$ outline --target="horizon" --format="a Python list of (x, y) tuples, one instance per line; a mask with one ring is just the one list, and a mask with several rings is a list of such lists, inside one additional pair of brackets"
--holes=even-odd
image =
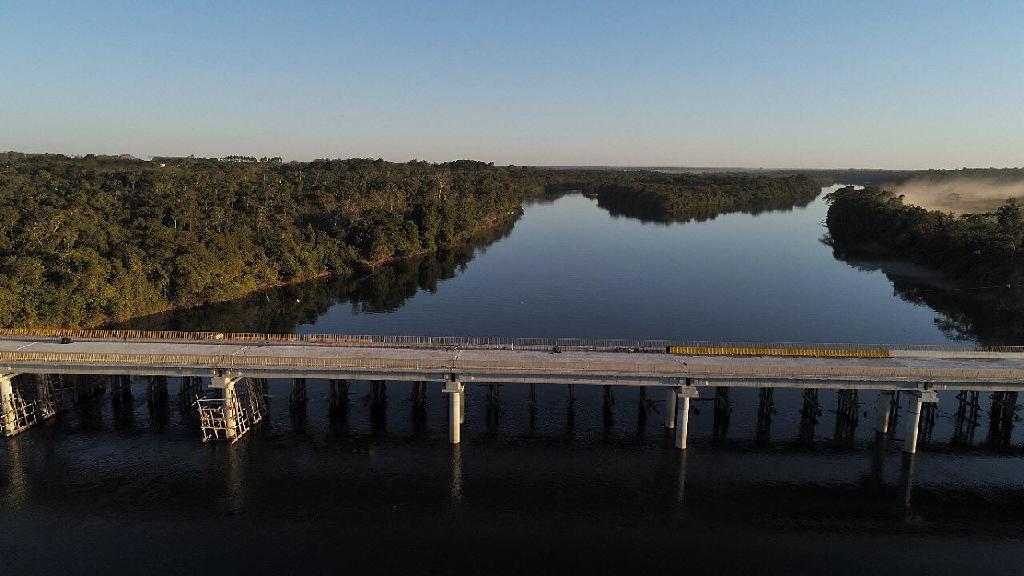
[(306, 161), (321, 157), (440, 161), (479, 157), (500, 165), (559, 167), (701, 167), (710, 169), (823, 170), (847, 169), (912, 170), (1021, 165), (1024, 147), (1023, 76), (1011, 73), (1024, 58), (1018, 32), (1024, 23), (1024, 3), (992, 2), (982, 12), (964, 4), (927, 2), (806, 5), (736, 1), (710, 4), (651, 3), (638, 10), (611, 2), (518, 3), (482, 6), (462, 1), (427, 7), (408, 2), (339, 6), (323, 2), (291, 7), (257, 4), (138, 6), (49, 3), (0, 7), (0, 45), (7, 55), (0, 69), (11, 86), (0, 107), (0, 148), (36, 153), (222, 157), (232, 154)]
[(222, 156), (174, 155), (158, 154), (142, 157), (127, 153), (83, 153), (69, 154), (51, 151), (31, 152), (16, 150), (3, 150), (0, 154), (23, 154), (29, 156), (61, 156), (73, 159), (82, 159), (90, 156), (104, 158), (135, 160), (150, 162), (157, 158), (176, 159), (223, 160), (235, 157), (253, 157), (259, 162), (264, 158), (270, 160), (277, 158), (283, 163), (297, 162), (306, 163), (319, 161), (378, 160), (398, 164), (418, 162), (427, 162), (431, 164), (441, 164), (460, 161), (468, 161), (488, 163), (498, 167), (520, 167), (546, 169), (565, 169), (658, 170), (662, 169), (685, 170), (732, 171), (876, 171), (906, 172), (977, 170), (1007, 170), (1024, 169), (1024, 165), (1020, 166), (963, 166), (955, 168), (886, 168), (867, 166), (828, 166), (822, 167), (792, 166), (724, 166), (612, 164), (581, 164), (575, 165), (561, 164), (501, 164), (492, 161), (473, 158), (453, 158), (448, 160), (430, 161), (418, 158), (404, 160), (360, 156), (342, 157), (320, 157), (308, 159), (299, 159), (268, 155), (229, 154)]

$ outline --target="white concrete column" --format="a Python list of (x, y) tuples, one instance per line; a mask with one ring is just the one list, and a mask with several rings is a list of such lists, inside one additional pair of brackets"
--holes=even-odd
[(690, 398), (686, 396), (680, 395), (677, 402), (676, 421), (677, 419), (675, 443), (676, 448), (682, 450), (686, 449), (688, 429), (688, 422)]
[(225, 423), (226, 428), (225, 433), (225, 439), (232, 440), (239, 436), (238, 413), (239, 403), (235, 386), (235, 382), (232, 382), (223, 388)]
[(693, 386), (685, 386), (678, 389), (677, 393), (676, 410), (675, 447), (681, 450), (685, 450), (687, 446), (688, 426), (690, 399), (698, 396), (697, 388)]
[(240, 434), (238, 422), (239, 416), (237, 410), (240, 406), (237, 395), (236, 384), (242, 378), (235, 376), (231, 376), (227, 371), (214, 374), (211, 379), (211, 389), (222, 389), (224, 403), (223, 407), (225, 420), (225, 439), (230, 440), (236, 439)]
[(665, 427), (668, 429), (672, 429), (676, 427), (677, 407), (677, 403), (678, 387), (673, 386), (666, 389), (666, 393), (665, 400), (666, 404), (665, 409)]
[(13, 436), (17, 421), (17, 408), (15, 403), (13, 383), (12, 380), (15, 374), (0, 374), (0, 422), (2, 422), (4, 433)]
[(448, 381), (443, 392), (449, 396), (449, 436), (451, 444), (459, 444), (461, 440), (461, 427), (464, 417), (464, 411), (463, 404), (465, 389), (463, 385), (457, 381)]
[(459, 415), (459, 423), (461, 424), (465, 422), (466, 403), (465, 386), (460, 384), (459, 387), (459, 408), (460, 406)]
[(919, 430), (919, 422), (922, 404), (937, 402), (937, 393), (933, 391), (921, 391), (907, 395), (911, 398), (910, 399), (908, 408), (909, 412), (907, 416), (905, 437), (903, 447), (903, 451), (910, 454), (916, 453)]
[(879, 394), (876, 400), (876, 422), (875, 429), (877, 433), (884, 434), (888, 433), (892, 401), (895, 392), (891, 390), (882, 390)]

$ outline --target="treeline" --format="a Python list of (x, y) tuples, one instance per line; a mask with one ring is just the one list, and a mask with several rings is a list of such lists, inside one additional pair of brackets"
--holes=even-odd
[(938, 269), (955, 279), (970, 279), (971, 283), (979, 286), (986, 283), (1020, 283), (1024, 270), (1022, 252), (1024, 237), (1024, 210), (1016, 200), (1010, 199), (995, 212), (957, 216), (904, 204), (901, 197), (890, 191), (874, 188), (859, 190), (848, 187), (832, 193), (827, 197), (830, 203), (826, 221), (830, 241), (836, 251), (842, 254), (857, 253), (875, 253), (909, 260)]
[(435, 250), (453, 244), (475, 231), (517, 217), (524, 198), (542, 193), (546, 180), (535, 170), (464, 161), (442, 164), (349, 160), (298, 162), (240, 162), (190, 158), (161, 158), (157, 161), (91, 156), (81, 158), (0, 153), (0, 326), (81, 326), (108, 323), (164, 310), (229, 300), (265, 287), (331, 275), (349, 275), (356, 269)]
[(781, 210), (809, 204), (820, 192), (821, 184), (803, 175), (775, 177), (738, 173), (698, 174), (639, 171), (633, 172), (598, 173), (598, 177), (570, 179), (558, 184), (562, 188), (577, 187), (586, 193), (597, 197), (599, 205), (614, 215), (622, 215), (647, 221), (666, 222), (706, 221), (721, 214), (734, 212), (757, 213), (773, 210)]

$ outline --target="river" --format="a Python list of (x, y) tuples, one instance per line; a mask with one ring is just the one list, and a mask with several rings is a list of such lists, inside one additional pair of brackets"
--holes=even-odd
[[(424, 411), (414, 410), (407, 385), (390, 384), (385, 412), (367, 407), (367, 382), (354, 383), (346, 417), (328, 417), (326, 385), (310, 381), (306, 411), (289, 414), (287, 381), (272, 381), (270, 419), (234, 446), (200, 444), (195, 416), (172, 400), (168, 407), (148, 408), (145, 383), (139, 381), (130, 404), (116, 407), (107, 396), (8, 441), (0, 456), (4, 571), (17, 574), (134, 571), (164, 574), (222, 571), (229, 573), (571, 573), (712, 572), (717, 574), (794, 573), (1012, 574), (1024, 560), (1024, 464), (1019, 430), (989, 432), (989, 396), (981, 395), (981, 420), (975, 431), (955, 430), (956, 397), (944, 394), (916, 459), (899, 452), (900, 428), (889, 442), (877, 443), (871, 425), (874, 394), (861, 393), (858, 424), (836, 421), (836, 394), (822, 390), (817, 421), (801, 418), (801, 392), (778, 391), (766, 406), (757, 390), (733, 390), (724, 427), (710, 390), (694, 404), (687, 455), (676, 452), (662, 426), (660, 393), (642, 399), (638, 390), (577, 386), (572, 399), (565, 387), (541, 386), (532, 411), (524, 387), (502, 386), (496, 409), (488, 409), (486, 385), (471, 385), (462, 445), (454, 449), (446, 442), (446, 408), (439, 387), (429, 389)], [(141, 319), (132, 325), (157, 328), (436, 335), (474, 335), (910, 343), (942, 343), (972, 335), (971, 329), (894, 288), (893, 269), (933, 291), (945, 285), (916, 267), (843, 263), (823, 241), (824, 199), (785, 211), (723, 215), (709, 221), (665, 225), (611, 215), (585, 196), (571, 194), (527, 205), (514, 227), (493, 231), (476, 245), (396, 265), (365, 279), (324, 281), (289, 287), (223, 305)]]

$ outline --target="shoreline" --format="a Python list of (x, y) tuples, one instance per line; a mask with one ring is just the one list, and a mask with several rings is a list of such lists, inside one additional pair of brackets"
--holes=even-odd
[[(240, 293), (233, 297), (221, 300), (213, 300), (196, 305), (184, 306), (169, 306), (143, 314), (120, 319), (85, 323), (74, 328), (86, 329), (107, 328), (153, 316), (200, 309), (207, 306), (224, 304), (241, 300), (282, 288), (303, 284), (320, 280), (337, 279), (360, 281), (373, 277), (377, 272), (388, 266), (428, 256), (446, 250), (465, 245), (475, 237), (496, 228), (503, 223), (514, 222), (524, 213), (521, 205), (518, 209), (497, 217), (465, 231), (457, 236), (454, 242), (436, 246), (433, 250), (424, 250), (398, 257), (392, 257), (376, 262), (359, 261), (353, 262), (349, 274), (323, 272), (315, 275), (270, 283), (253, 290)], [(42, 326), (39, 328), (54, 328)], [(58, 326), (56, 328), (67, 328)]]

